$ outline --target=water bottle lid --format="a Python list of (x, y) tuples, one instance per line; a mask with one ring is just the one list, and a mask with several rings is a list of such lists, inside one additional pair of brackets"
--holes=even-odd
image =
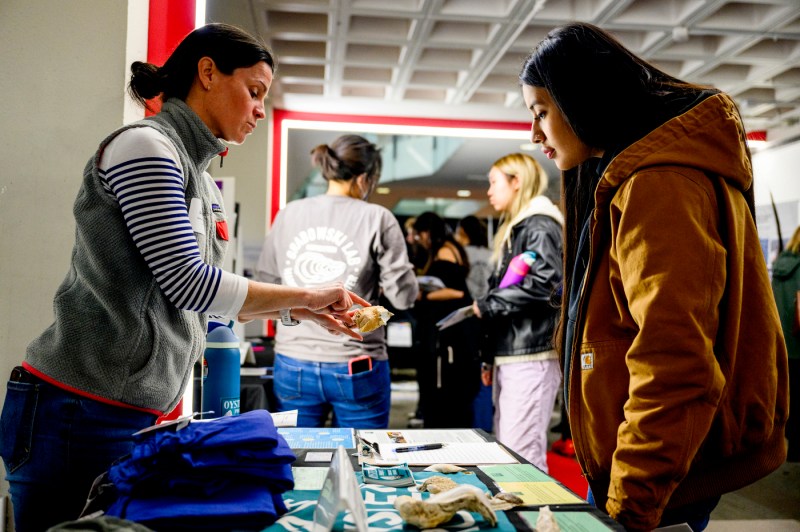
[(215, 328), (207, 334), (207, 338), (206, 347), (219, 348), (239, 347), (239, 339), (230, 327), (225, 326), (221, 326)]

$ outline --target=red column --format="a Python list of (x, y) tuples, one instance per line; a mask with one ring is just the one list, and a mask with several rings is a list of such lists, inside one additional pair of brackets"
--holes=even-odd
[[(149, 0), (148, 47), (147, 61), (161, 67), (183, 38), (194, 29), (195, 19), (195, 0)], [(154, 99), (147, 102), (154, 112), (146, 111), (146, 115), (150, 116), (160, 109), (160, 100)]]

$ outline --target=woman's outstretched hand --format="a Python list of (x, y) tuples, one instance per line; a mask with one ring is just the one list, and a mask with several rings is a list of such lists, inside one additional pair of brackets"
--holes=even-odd
[(312, 290), (305, 308), (319, 314), (329, 314), (344, 320), (349, 325), (353, 324), (351, 315), (347, 316), (347, 312), (355, 304), (361, 305), (365, 307), (372, 305), (356, 294), (346, 289), (341, 285), (331, 285), (333, 286), (316, 288)]
[[(326, 329), (333, 334), (344, 334), (362, 342), (363, 337), (351, 328), (354, 325), (348, 325), (344, 320), (329, 314), (321, 314), (308, 309), (296, 308), (292, 310), (292, 317), (301, 321), (312, 321)], [(347, 313), (342, 315), (352, 324), (352, 316), (347, 316)]]

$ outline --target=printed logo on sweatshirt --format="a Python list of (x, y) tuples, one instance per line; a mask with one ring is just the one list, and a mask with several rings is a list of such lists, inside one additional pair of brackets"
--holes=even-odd
[(352, 290), (357, 282), (362, 260), (354, 243), (341, 230), (323, 226), (318, 227), (310, 227), (300, 232), (292, 239), (287, 251), (282, 274), (284, 284), (299, 286), (312, 286), (341, 281), (346, 289)]
[(581, 370), (588, 370), (593, 369), (594, 361), (594, 357), (593, 352), (586, 352), (581, 354)]

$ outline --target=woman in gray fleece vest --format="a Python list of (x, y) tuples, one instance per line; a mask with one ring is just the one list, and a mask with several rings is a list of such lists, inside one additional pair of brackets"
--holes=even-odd
[(354, 331), (350, 306), (368, 302), (341, 286), (311, 289), (254, 282), (220, 269), (229, 234), (221, 194), (206, 170), (212, 158), (227, 151), (222, 141), (240, 144), (265, 116), (264, 103), (273, 78), (274, 60), (265, 45), (236, 27), (213, 23), (189, 33), (162, 67), (136, 61), (131, 67), (130, 94), (141, 103), (158, 96), (163, 104), (158, 114), (120, 128), (103, 141), (85, 169), (83, 182), (75, 203), (76, 239), (69, 271), (54, 299), (55, 322), (29, 345), (24, 362), (12, 372), (0, 421), (0, 452), (6, 469), (18, 532), (39, 531), (79, 516), (94, 479), (132, 448), (131, 434), (154, 423), (158, 416), (175, 408), (192, 376), (193, 366), (203, 352), (208, 315), (254, 319), (310, 320), (333, 332), (361, 339)]

